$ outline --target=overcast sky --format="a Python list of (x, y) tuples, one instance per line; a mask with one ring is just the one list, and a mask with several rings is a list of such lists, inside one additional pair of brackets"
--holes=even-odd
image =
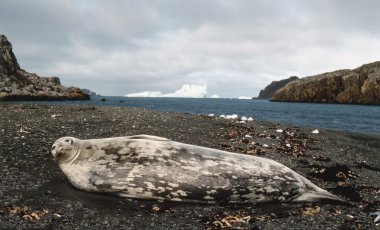
[(0, 2), (0, 34), (5, 34), (13, 45), (13, 49), (22, 68), (43, 76), (59, 76), (64, 85), (73, 85), (93, 90), (103, 95), (121, 95), (149, 90), (153, 91), (172, 92), (180, 88), (184, 84), (207, 84), (209, 95), (216, 94), (222, 97), (257, 96), (259, 91), (272, 81), (282, 79), (294, 75), (302, 77), (344, 68), (355, 68), (362, 64), (380, 60), (380, 42), (379, 17), (380, 1), (374, 0), (351, 1), (347, 0), (182, 0), (114, 0), (110, 1), (84, 0), (9, 0)]

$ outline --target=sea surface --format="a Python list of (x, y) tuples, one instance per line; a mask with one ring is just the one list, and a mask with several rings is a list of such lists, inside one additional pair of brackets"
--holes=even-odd
[(188, 98), (141, 98), (119, 97), (101, 97), (97, 96), (88, 101), (69, 101), (53, 102), (49, 101), (39, 102), (17, 102), (20, 103), (67, 105), (102, 106), (137, 107), (168, 112), (177, 112), (195, 114), (215, 114), (215, 116), (237, 114), (239, 117), (244, 116), (256, 119), (288, 124), (302, 126), (317, 128), (375, 134), (380, 134), (380, 106), (333, 104), (299, 103), (270, 102), (267, 100), (258, 100), (220, 99), (202, 98), (198, 99)]

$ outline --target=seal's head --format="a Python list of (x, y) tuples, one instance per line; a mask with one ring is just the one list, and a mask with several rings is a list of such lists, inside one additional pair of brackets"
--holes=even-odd
[(68, 162), (74, 159), (77, 155), (79, 151), (79, 146), (78, 139), (71, 137), (63, 137), (57, 140), (56, 140), (52, 146), (52, 154), (55, 159), (59, 162)]

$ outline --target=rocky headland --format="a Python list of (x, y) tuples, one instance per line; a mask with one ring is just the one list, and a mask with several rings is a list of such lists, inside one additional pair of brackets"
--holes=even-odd
[(300, 102), (333, 103), (356, 104), (380, 105), (380, 61), (367, 64), (353, 70), (346, 69), (325, 73), (296, 80), (289, 83), (275, 92), (271, 99), (273, 101)]
[(283, 87), (290, 82), (295, 81), (293, 80), (298, 80), (299, 78), (295, 76), (294, 76), (289, 77), (289, 78), (278, 81), (273, 81), (267, 86), (262, 90), (259, 93), (258, 99), (270, 99), (277, 90)]
[(62, 86), (58, 77), (41, 77), (33, 73), (30, 73), (21, 68), (12, 50), (12, 46), (5, 35), (0, 35), (0, 101), (3, 100), (83, 100), (90, 99), (90, 96), (82, 92), (79, 88)]

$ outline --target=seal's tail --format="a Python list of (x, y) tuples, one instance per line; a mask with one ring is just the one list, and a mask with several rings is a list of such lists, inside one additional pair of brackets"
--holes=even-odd
[(298, 196), (291, 201), (296, 202), (329, 202), (340, 203), (349, 204), (349, 202), (345, 200), (326, 191), (321, 191), (315, 192), (317, 191), (313, 192), (305, 192)]

